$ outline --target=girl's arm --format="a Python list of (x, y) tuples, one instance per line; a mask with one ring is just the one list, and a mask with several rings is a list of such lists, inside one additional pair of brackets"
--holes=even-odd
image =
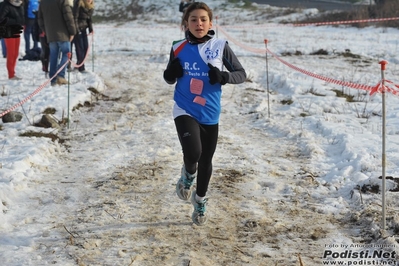
[(227, 68), (229, 76), (227, 83), (234, 84), (238, 84), (243, 83), (246, 79), (246, 74), (245, 70), (242, 66), (238, 59), (228, 44), (229, 43), (226, 43), (223, 54), (223, 62), (225, 67)]
[[(175, 63), (174, 60), (175, 58), (173, 48), (171, 48), (170, 55), (166, 70), (165, 70), (163, 75), (165, 82), (171, 85), (175, 83), (177, 79), (173, 73), (175, 73), (177, 64), (173, 64)], [(183, 71), (181, 66), (180, 65), (181, 71), (181, 72)]]

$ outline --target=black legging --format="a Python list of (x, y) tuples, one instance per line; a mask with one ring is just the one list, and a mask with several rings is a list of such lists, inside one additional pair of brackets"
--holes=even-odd
[[(197, 176), (197, 195), (201, 197), (205, 197), (212, 173), (212, 159), (217, 146), (218, 132), (218, 124), (212, 125), (206, 125), (200, 124), (193, 118), (187, 115), (183, 115), (178, 117), (174, 120), (179, 139), (182, 147), (184, 164), (187, 172), (191, 174), (195, 173), (198, 170)], [(198, 164), (198, 169), (197, 168), (197, 162)]]

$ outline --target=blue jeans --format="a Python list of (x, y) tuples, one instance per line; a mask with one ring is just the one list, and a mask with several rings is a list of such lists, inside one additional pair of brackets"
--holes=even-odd
[(1, 39), (2, 53), (3, 57), (6, 58), (7, 52), (6, 45), (5, 44), (5, 40), (3, 39)]
[(25, 49), (25, 53), (27, 54), (31, 48), (30, 45), (31, 36), (32, 36), (33, 44), (33, 48), (38, 48), (38, 40), (35, 40), (34, 36), (33, 38), (33, 29), (35, 21), (34, 19), (26, 19), (26, 22), (24, 31)]
[[(68, 54), (70, 51), (70, 42), (68, 41), (66, 42), (51, 42), (49, 43), (50, 51), (50, 65), (49, 74), (50, 78), (54, 78), (53, 77), (58, 70), (62, 67), (63, 67), (59, 74), (56, 76), (59, 77), (65, 78), (66, 66), (67, 66), (66, 62), (68, 61)], [(56, 78), (52, 79), (52, 83), (56, 83)], [(59, 58), (61, 58), (60, 60), (59, 62)], [(66, 64), (65, 66), (63, 65)]]

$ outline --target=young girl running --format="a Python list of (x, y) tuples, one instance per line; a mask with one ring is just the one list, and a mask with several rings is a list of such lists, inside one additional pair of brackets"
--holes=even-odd
[[(206, 223), (207, 219), (206, 206), (207, 200), (206, 195), (212, 172), (212, 159), (216, 148), (218, 136), (218, 126), (221, 109), (221, 87), (227, 83), (234, 84), (243, 83), (246, 79), (246, 72), (229, 46), (226, 40), (219, 39), (214, 37), (215, 33), (211, 30), (213, 14), (211, 9), (204, 2), (195, 2), (188, 7), (183, 18), (186, 28), (185, 39), (173, 42), (169, 61), (163, 76), (168, 84), (175, 84), (173, 115), (178, 136), (182, 147), (184, 164), (181, 171), (181, 176), (176, 185), (176, 193), (181, 200), (190, 200), (194, 207), (192, 219), (195, 224), (202, 225)], [(197, 176), (196, 191), (192, 191), (193, 183)], [(229, 71), (223, 71), (224, 66)]]

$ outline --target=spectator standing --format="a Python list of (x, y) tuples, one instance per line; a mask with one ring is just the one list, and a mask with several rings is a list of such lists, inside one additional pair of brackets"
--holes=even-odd
[(36, 11), (36, 16), (34, 25), (33, 30), (33, 34), (34, 38), (39, 39), (41, 50), (40, 58), (42, 65), (42, 70), (45, 74), (45, 77), (48, 78), (49, 66), (50, 50), (48, 42), (44, 31), (40, 29), (38, 22), (38, 16)]
[(80, 65), (78, 69), (80, 73), (86, 72), (84, 62), (88, 49), (88, 40), (87, 29), (91, 34), (93, 31), (92, 20), (92, 16), (94, 9), (94, 0), (75, 0), (74, 5), (74, 15), (77, 27), (78, 32), (75, 36), (73, 42), (75, 48), (77, 59), (77, 65)]
[[(66, 67), (65, 66), (68, 60), (68, 55), (70, 52), (71, 42), (76, 34), (77, 33), (73, 13), (73, 0), (41, 0), (39, 7), (38, 20), (39, 26), (46, 35), (50, 50), (50, 54), (49, 75), (52, 80), (51, 83), (52, 86), (59, 85), (68, 84), (68, 82), (65, 78)], [(56, 77), (54, 75), (60, 70)]]
[(39, 0), (24, 0), (25, 21), (24, 30), (25, 50), (25, 54), (28, 54), (31, 48), (30, 46), (31, 42), (30, 41), (32, 36), (33, 44), (33, 48), (36, 49), (38, 48), (38, 44), (39, 40), (33, 35), (33, 30), (35, 22), (35, 20), (39, 5)]
[[(24, 17), (23, 0), (5, 0), (1, 6), (0, 11), (0, 21), (7, 19), (7, 25), (24, 25)], [(16, 76), (15, 72), (16, 66), (18, 59), (19, 54), (20, 38), (6, 38), (5, 41), (7, 52), (7, 56), (6, 65), (8, 73), (8, 78), (12, 80), (18, 80), (22, 78)]]

